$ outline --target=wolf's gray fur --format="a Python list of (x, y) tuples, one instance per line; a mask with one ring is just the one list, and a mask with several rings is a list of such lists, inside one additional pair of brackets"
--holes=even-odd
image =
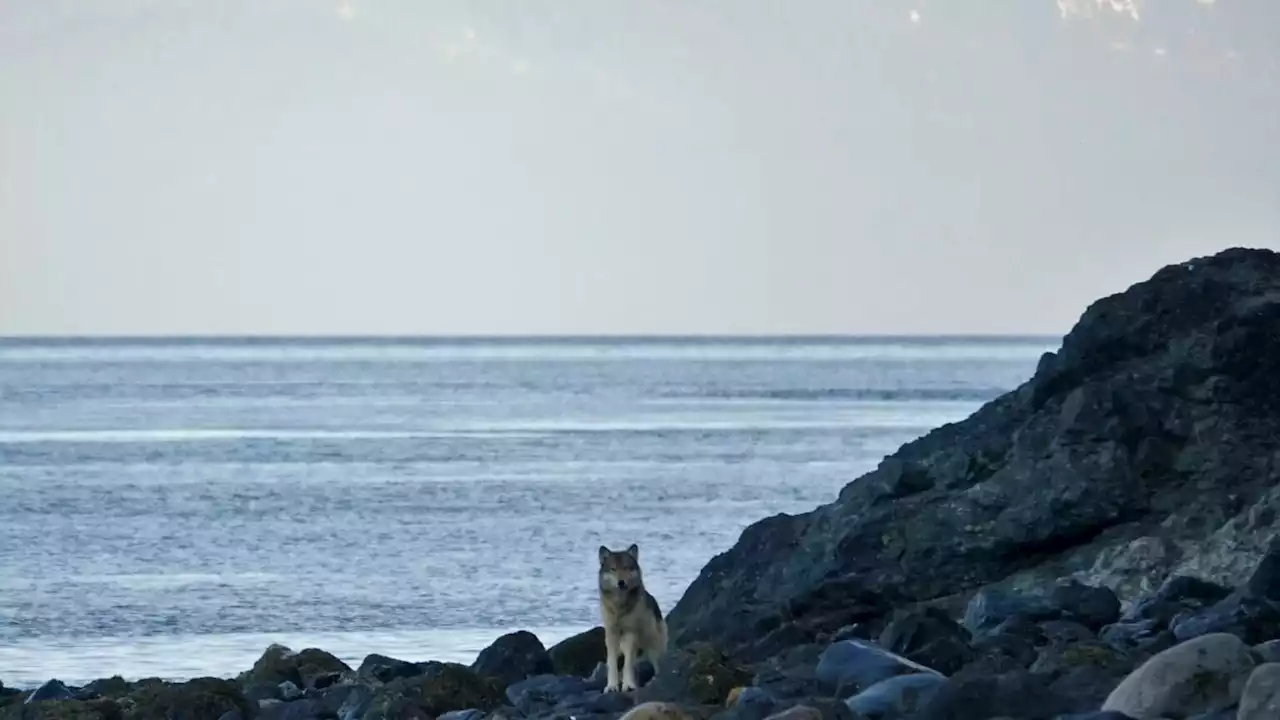
[[(635, 665), (638, 652), (642, 652), (657, 672), (659, 657), (667, 650), (667, 626), (656, 599), (645, 589), (638, 557), (638, 545), (632, 544), (625, 551), (615, 552), (604, 546), (599, 547), (599, 578), (600, 604), (605, 635), (607, 664), (607, 692), (635, 690), (637, 686)], [(617, 664), (619, 652), (623, 657), (622, 677), (620, 681)]]

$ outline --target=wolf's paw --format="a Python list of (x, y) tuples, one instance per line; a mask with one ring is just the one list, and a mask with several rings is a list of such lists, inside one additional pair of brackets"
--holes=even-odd
[(622, 690), (620, 683), (615, 681), (606, 685), (603, 692), (609, 693), (614, 692), (618, 692)]
[(636, 685), (630, 682), (624, 682), (621, 687), (622, 692), (632, 692), (637, 689)]

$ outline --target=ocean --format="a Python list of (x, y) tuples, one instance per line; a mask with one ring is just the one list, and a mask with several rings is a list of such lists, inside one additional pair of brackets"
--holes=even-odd
[(767, 515), (810, 511), (908, 440), (970, 414), (986, 401), (1026, 380), (1057, 338), (667, 339), (278, 339), (0, 340), (0, 682), (23, 688), (55, 677), (72, 684), (104, 676), (183, 678), (204, 675), (229, 676), (248, 668), (270, 642), (326, 648), (354, 666), (368, 653), (470, 663), (478, 651), (503, 632), (528, 628), (549, 644), (597, 624), (594, 581), (597, 546), (639, 544), (648, 587), (668, 611), (708, 560), (731, 546), (745, 526)]

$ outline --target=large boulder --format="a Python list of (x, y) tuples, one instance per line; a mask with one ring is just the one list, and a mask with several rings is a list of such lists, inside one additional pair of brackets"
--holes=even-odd
[(597, 626), (589, 630), (567, 638), (554, 645), (547, 651), (555, 674), (585, 677), (590, 675), (599, 664), (605, 661), (606, 652), (604, 627)]
[[(1034, 586), (1067, 575), (1091, 586), (1110, 586), (1126, 605), (1171, 574), (1191, 575), (1234, 587), (1244, 584), (1276, 531), (1280, 508), (1274, 457), (1280, 450), (1280, 253), (1238, 248), (1161, 269), (1150, 279), (1091, 305), (1055, 352), (1045, 354), (1031, 379), (958, 423), (942, 426), (901, 448), (872, 471), (846, 486), (835, 502), (799, 515), (778, 514), (749, 526), (732, 548), (712, 559), (669, 614), (674, 646), (710, 639), (734, 653), (784, 623), (790, 604), (837, 578), (866, 596), (893, 595), (899, 600), (923, 601), (970, 591), (1015, 576)], [(1162, 549), (1158, 557), (1126, 551), (1141, 539)], [(1106, 620), (1113, 610), (1099, 605), (1085, 618), (1091, 626)]]
[(1122, 712), (1139, 720), (1152, 720), (1173, 714), (1184, 717), (1198, 713), (1212, 713), (1232, 707), (1240, 700), (1245, 684), (1256, 665), (1249, 647), (1233, 634), (1217, 633), (1197, 637), (1153, 656), (1126, 677), (1107, 698), (1101, 709)]
[(527, 631), (521, 630), (501, 636), (492, 644), (480, 652), (476, 660), (471, 667), (477, 673), (483, 676), (496, 678), (506, 686), (534, 676), (553, 673), (553, 665), (546, 649), (536, 635)]

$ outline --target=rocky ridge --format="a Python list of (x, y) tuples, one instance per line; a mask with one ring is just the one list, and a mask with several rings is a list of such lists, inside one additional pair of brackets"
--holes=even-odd
[(1233, 249), (1161, 270), (1149, 280), (1091, 306), (1057, 351), (1045, 356), (1031, 380), (959, 423), (937, 429), (903, 448), (844, 489), (836, 501), (804, 515), (767, 518), (748, 528), (734, 547), (711, 561), (671, 613), (672, 649), (636, 693), (604, 693), (603, 641), (598, 627), (548, 649), (527, 631), (504, 635), (468, 666), (370, 656), (355, 670), (322, 650), (270, 647), (253, 667), (234, 679), (199, 678), (180, 683), (110, 678), (74, 688), (53, 680), (35, 691), (0, 690), (0, 720), (59, 718), (118, 720), (506, 720), (554, 718), (652, 720), (900, 720), (1234, 718), (1280, 718), (1280, 542), (1274, 538), (1280, 495), (1280, 255), (1269, 251)]

